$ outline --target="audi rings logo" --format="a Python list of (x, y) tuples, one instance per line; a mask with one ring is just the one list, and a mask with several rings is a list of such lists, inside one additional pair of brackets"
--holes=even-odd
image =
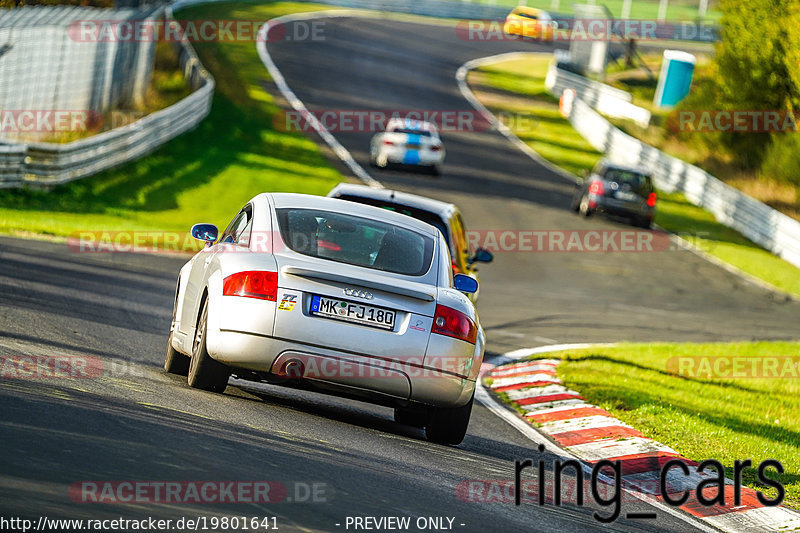
[(373, 293), (362, 290), (349, 288), (344, 288), (344, 294), (348, 296), (361, 298), (369, 300), (373, 299)]

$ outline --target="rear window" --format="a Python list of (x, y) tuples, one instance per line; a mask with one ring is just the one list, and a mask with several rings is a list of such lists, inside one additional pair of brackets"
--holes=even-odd
[(650, 177), (646, 175), (630, 171), (612, 168), (607, 170), (604, 177), (610, 181), (614, 181), (621, 184), (625, 183), (630, 185), (634, 189), (646, 188), (650, 187), (651, 181)]
[(294, 251), (305, 255), (378, 270), (413, 276), (421, 276), (429, 270), (433, 253), (434, 241), (432, 237), (379, 221), (336, 212), (318, 210), (285, 208), (277, 210), (279, 226), (282, 237), (287, 246)]

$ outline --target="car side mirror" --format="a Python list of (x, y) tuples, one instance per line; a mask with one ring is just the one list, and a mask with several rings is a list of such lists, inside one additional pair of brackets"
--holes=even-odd
[(475, 255), (471, 258), (470, 263), (481, 262), (488, 263), (492, 262), (494, 257), (491, 252), (483, 248), (478, 248), (475, 253)]
[(463, 274), (456, 274), (454, 277), (454, 286), (458, 291), (471, 294), (477, 292), (478, 288), (478, 282), (473, 278), (467, 275)]
[(210, 243), (212, 243), (216, 241), (218, 237), (218, 229), (215, 225), (206, 223), (200, 223), (192, 226), (191, 230), (191, 234), (193, 238)]

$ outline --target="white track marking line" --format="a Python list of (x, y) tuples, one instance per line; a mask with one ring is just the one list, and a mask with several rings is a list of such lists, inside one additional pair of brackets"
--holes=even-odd
[(291, 22), (316, 18), (333, 18), (351, 16), (355, 16), (359, 14), (346, 10), (325, 11), (287, 15), (274, 18), (259, 27), (256, 48), (262, 62), (267, 69), (277, 87), (293, 108), (298, 111), (334, 152), (363, 183), (375, 188), (383, 188), (382, 184), (374, 178), (356, 161), (352, 155), (307, 108), (290, 88), (282, 74), (273, 61), (267, 49), (267, 29), (277, 23), (284, 24)]

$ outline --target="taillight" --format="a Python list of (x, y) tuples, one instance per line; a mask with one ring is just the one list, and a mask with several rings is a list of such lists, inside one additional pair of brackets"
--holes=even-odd
[(604, 187), (601, 181), (596, 180), (591, 183), (588, 190), (590, 194), (600, 195), (604, 195)]
[(267, 300), (272, 301), (276, 301), (278, 280), (278, 276), (276, 272), (262, 271), (245, 271), (230, 275), (224, 279), (223, 286), (223, 295), (230, 296), (240, 296)]
[(647, 202), (646, 202), (649, 207), (655, 207), (657, 199), (657, 196), (655, 192), (651, 192), (648, 197)]
[(395, 143), (393, 141), (389, 140), (384, 140), (383, 143), (385, 145), (391, 146), (395, 146)]
[(444, 335), (459, 339), (474, 344), (476, 343), (477, 332), (477, 328), (473, 321), (466, 315), (454, 309), (441, 305), (437, 305), (432, 329), (432, 333)]
[(441, 145), (432, 145), (430, 148), (432, 152), (437, 152), (441, 150)]

